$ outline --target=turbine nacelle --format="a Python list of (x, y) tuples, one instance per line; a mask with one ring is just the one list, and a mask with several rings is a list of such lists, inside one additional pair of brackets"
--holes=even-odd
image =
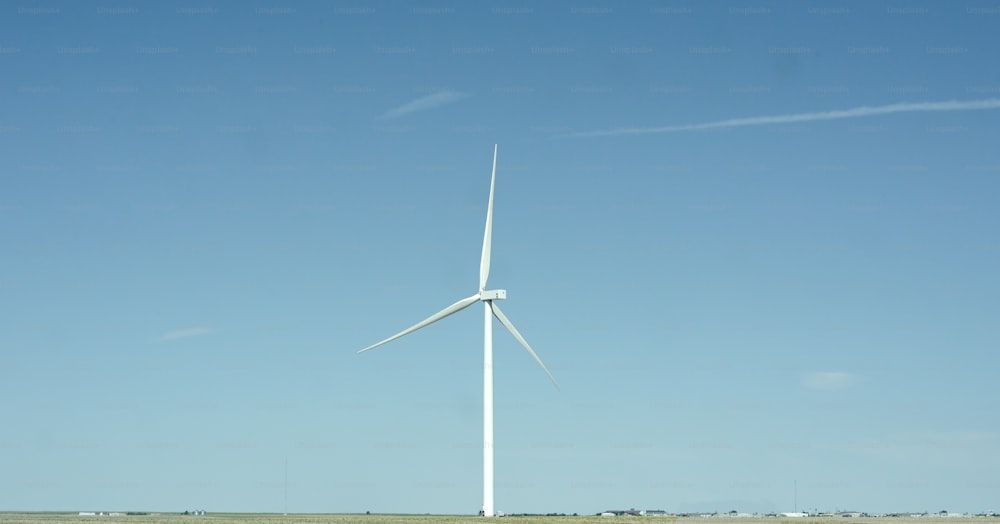
[(507, 298), (507, 294), (506, 290), (501, 289), (499, 290), (488, 290), (480, 291), (479, 296), (480, 301), (504, 300)]

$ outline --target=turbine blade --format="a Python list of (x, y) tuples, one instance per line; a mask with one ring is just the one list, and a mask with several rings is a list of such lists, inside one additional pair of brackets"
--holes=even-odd
[(489, 301), (490, 306), (494, 315), (508, 330), (529, 353), (548, 376), (551, 381), (558, 391), (560, 389), (558, 384), (552, 375), (538, 356), (533, 350), (506, 316), (502, 312), (495, 302)]
[(482, 251), (480, 273), (480, 291), (485, 290), (489, 274), (490, 267), (491, 247), (492, 226), (493, 202), (497, 154), (497, 146), (495, 144), (488, 206), (486, 223)]
[(478, 292), (476, 295), (460, 300), (418, 323), (394, 335), (358, 351), (359, 354), (368, 351), (426, 326), (453, 314), (480, 300)]

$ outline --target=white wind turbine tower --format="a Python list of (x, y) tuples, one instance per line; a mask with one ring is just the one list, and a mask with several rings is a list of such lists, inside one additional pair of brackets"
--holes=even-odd
[(490, 266), (494, 184), (495, 184), (497, 149), (495, 144), (489, 199), (480, 268), (479, 291), (472, 296), (460, 300), (418, 323), (392, 336), (363, 349), (357, 353), (363, 353), (431, 324), (470, 306), (477, 301), (484, 303), (484, 391), (483, 476), (483, 516), (495, 516), (494, 501), (493, 395), (492, 317), (495, 316), (501, 323), (527, 351), (544, 371), (558, 390), (558, 385), (552, 375), (541, 360), (495, 302), (506, 299), (506, 290), (486, 290)]

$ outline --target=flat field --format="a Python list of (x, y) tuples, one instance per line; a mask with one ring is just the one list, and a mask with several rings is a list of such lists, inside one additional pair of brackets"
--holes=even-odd
[(610, 517), (588, 516), (530, 517), (511, 516), (489, 519), (472, 516), (438, 515), (372, 515), (350, 514), (256, 514), (224, 513), (195, 516), (169, 513), (144, 515), (106, 516), (82, 516), (75, 513), (12, 513), (0, 513), (0, 524), (63, 524), (78, 523), (101, 524), (342, 524), (473, 524), (488, 521), (500, 524), (699, 524), (1000, 524), (1000, 518), (984, 517), (933, 517), (911, 518), (890, 517), (876, 518), (869, 517), (847, 518), (836, 517), (820, 518), (748, 517)]

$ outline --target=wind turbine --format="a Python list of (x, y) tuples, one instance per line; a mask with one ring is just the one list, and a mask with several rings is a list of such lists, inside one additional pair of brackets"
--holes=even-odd
[(477, 302), (484, 303), (484, 331), (483, 402), (484, 427), (483, 438), (483, 515), (490, 517), (495, 516), (494, 503), (493, 388), (492, 319), (494, 315), (501, 323), (527, 351), (547, 375), (558, 390), (558, 385), (554, 378), (538, 356), (495, 302), (506, 299), (506, 289), (486, 290), (490, 267), (493, 203), (496, 168), (497, 148), (495, 144), (489, 198), (480, 267), (479, 289), (476, 294), (460, 300), (401, 332), (358, 351), (359, 355), (424, 327), (464, 309)]

